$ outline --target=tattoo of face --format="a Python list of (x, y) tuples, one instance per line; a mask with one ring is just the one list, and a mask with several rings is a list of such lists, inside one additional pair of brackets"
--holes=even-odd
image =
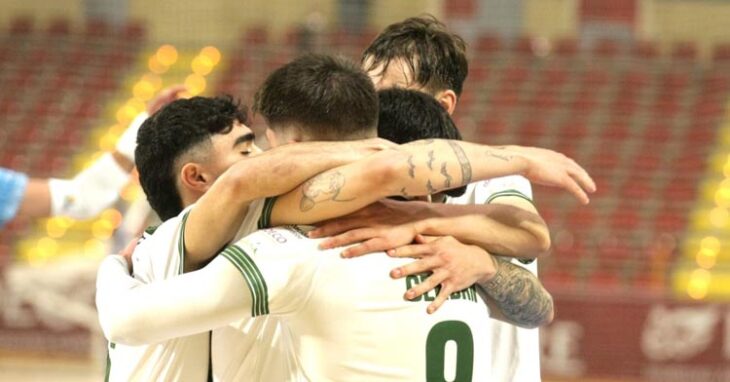
[(413, 155), (410, 155), (408, 158), (407, 163), (408, 161), (408, 173), (411, 178), (415, 178), (415, 165), (413, 162)]
[(447, 189), (451, 187), (452, 181), (453, 180), (452, 176), (448, 173), (447, 166), (446, 162), (443, 162), (441, 168), (441, 174), (445, 177), (444, 186)]
[(486, 293), (493, 298), (506, 317), (517, 325), (534, 328), (547, 321), (553, 309), (552, 297), (542, 286), (537, 278), (531, 273), (525, 269), (513, 264), (506, 259), (495, 257), (495, 264), (497, 268), (497, 272), (491, 280), (481, 285)]
[(304, 183), (302, 187), (302, 197), (300, 203), (300, 210), (304, 212), (311, 210), (316, 204), (328, 200), (341, 202), (354, 200), (355, 198), (343, 200), (337, 198), (339, 194), (346, 182), (345, 176), (338, 171), (319, 175)]
[(452, 141), (448, 141), (448, 143), (454, 152), (458, 160), (461, 167), (462, 177), (462, 185), (470, 184), (472, 175), (472, 169), (469, 161), (464, 151), (461, 146), (457, 143)]
[(430, 170), (433, 170), (433, 163), (435, 159), (434, 152), (435, 151), (431, 150), (428, 152), (428, 156), (427, 165)]

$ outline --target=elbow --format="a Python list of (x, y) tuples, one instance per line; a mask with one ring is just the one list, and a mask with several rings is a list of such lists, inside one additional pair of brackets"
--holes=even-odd
[(544, 224), (540, 227), (533, 233), (536, 239), (536, 246), (538, 255), (543, 255), (550, 251), (552, 245), (551, 240), (550, 233), (546, 225)]
[(543, 301), (543, 306), (541, 311), (535, 313), (535, 319), (523, 326), (529, 329), (533, 329), (548, 325), (553, 321), (554, 317), (554, 304), (553, 299), (550, 293), (544, 292)]
[(534, 221), (530, 221), (526, 224), (525, 228), (529, 233), (532, 238), (533, 248), (532, 253), (536, 258), (546, 254), (550, 251), (552, 244), (549, 230), (543, 219), (539, 218)]
[(403, 175), (408, 173), (407, 165), (408, 155), (402, 152), (395, 150), (385, 150), (380, 153), (373, 156), (371, 163), (365, 168), (370, 172), (369, 177), (371, 184), (379, 185), (377, 189), (385, 191), (382, 197), (400, 195), (402, 196), (404, 188), (402, 182)]
[(136, 346), (143, 345), (147, 343), (142, 336), (141, 333), (144, 323), (136, 322), (123, 312), (117, 312), (106, 315), (100, 312), (99, 317), (99, 321), (101, 329), (106, 339), (111, 342), (131, 346)]

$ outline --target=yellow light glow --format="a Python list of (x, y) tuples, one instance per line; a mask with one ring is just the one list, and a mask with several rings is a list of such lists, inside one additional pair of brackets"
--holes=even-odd
[(220, 61), (221, 57), (221, 53), (220, 52), (216, 47), (212, 46), (206, 46), (201, 50), (200, 55), (206, 57), (210, 59), (213, 66), (217, 65)]
[(730, 207), (730, 189), (722, 186), (718, 188), (718, 189), (715, 193), (715, 202), (718, 206), (726, 208)]
[(710, 210), (709, 217), (711, 224), (717, 228), (725, 228), (728, 224), (729, 219), (730, 221), (730, 215), (727, 209), (719, 207), (717, 207)]
[(196, 56), (191, 63), (191, 68), (194, 73), (199, 75), (204, 76), (208, 74), (212, 71), (213, 66), (212, 62), (209, 58), (202, 56)]
[(717, 237), (711, 236), (707, 236), (702, 239), (700, 243), (700, 247), (703, 249), (706, 249), (715, 253), (716, 254), (720, 251), (721, 247), (721, 243), (719, 239)]
[(133, 106), (128, 103), (118, 109), (116, 115), (117, 121), (121, 124), (127, 126), (134, 118), (140, 112)]
[(201, 94), (205, 90), (206, 86), (206, 82), (205, 78), (197, 74), (191, 74), (186, 78), (184, 83), (189, 93), (194, 96)]
[(117, 141), (118, 141), (119, 137), (118, 135), (111, 133), (105, 133), (99, 140), (99, 146), (100, 150), (106, 151), (110, 151), (114, 149)]
[(67, 228), (58, 218), (49, 218), (46, 222), (46, 230), (49, 237), (57, 239), (62, 237), (65, 235)]
[(687, 288), (687, 292), (690, 297), (694, 299), (702, 299), (706, 297), (709, 286), (711, 282), (711, 273), (704, 269), (697, 269), (690, 274), (690, 279)]
[(36, 247), (38, 251), (39, 256), (44, 259), (52, 257), (56, 255), (58, 250), (58, 246), (57, 241), (49, 237), (45, 237), (38, 240)]
[(152, 56), (148, 61), (148, 67), (150, 71), (156, 74), (164, 74), (169, 68), (170, 67), (163, 64), (158, 60), (156, 56)]
[(168, 44), (166, 44), (159, 47), (155, 55), (156, 58), (159, 62), (161, 64), (168, 67), (172, 65), (177, 61), (178, 57), (178, 53), (175, 47)]
[(140, 186), (136, 184), (131, 184), (124, 189), (123, 189), (120, 195), (123, 200), (127, 202), (131, 202), (137, 200), (142, 195), (142, 191)]
[(156, 90), (154, 91), (159, 90), (162, 86), (162, 80), (159, 75), (157, 75), (152, 73), (148, 73), (144, 75), (143, 75), (140, 81), (144, 81), (147, 82), (152, 85), (152, 87)]
[(106, 248), (103, 242), (99, 240), (95, 239), (88, 239), (84, 244), (84, 255), (91, 257), (100, 257), (105, 255)]
[(99, 219), (93, 223), (91, 229), (93, 237), (100, 240), (105, 240), (110, 238), (112, 234), (115, 227), (109, 220)]
[(141, 80), (136, 83), (133, 88), (133, 93), (135, 97), (141, 100), (146, 101), (151, 99), (154, 95), (156, 89), (153, 84), (147, 81)]
[(723, 173), (726, 178), (730, 178), (730, 158), (728, 158), (723, 167)]
[(111, 209), (108, 209), (104, 210), (100, 216), (100, 218), (104, 220), (109, 221), (114, 228), (118, 227), (122, 220), (122, 215), (118, 210), (109, 208)]
[(716, 263), (717, 253), (703, 247), (697, 254), (696, 259), (697, 264), (701, 267), (705, 269), (709, 269), (713, 267)]

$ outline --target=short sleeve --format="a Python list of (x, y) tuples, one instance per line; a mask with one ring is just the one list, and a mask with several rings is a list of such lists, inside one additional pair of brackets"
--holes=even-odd
[[(230, 261), (240, 273), (247, 285), (251, 296), (252, 306), (251, 317), (270, 314), (283, 315), (294, 313), (303, 307), (309, 296), (315, 279), (317, 266), (316, 256), (312, 256), (302, 249), (298, 250), (290, 245), (271, 246), (271, 245), (256, 246), (256, 240), (245, 238), (226, 248), (221, 255)], [(262, 230), (251, 236), (262, 236), (267, 234)]]
[(482, 204), (487, 204), (492, 202), (497, 198), (509, 196), (522, 198), (531, 202), (533, 196), (530, 181), (523, 177), (515, 175), (491, 179), (477, 184), (475, 190), (475, 198), (477, 203)]

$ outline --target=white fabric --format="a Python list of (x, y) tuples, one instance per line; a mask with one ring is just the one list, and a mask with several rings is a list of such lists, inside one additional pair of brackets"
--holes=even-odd
[[(115, 301), (111, 313), (121, 313), (118, 320), (128, 325), (145, 325), (140, 330), (159, 340), (163, 336), (192, 334), (228, 322), (236, 315), (243, 318), (268, 314), (280, 316), (290, 329), (292, 348), (298, 356), (289, 366), (297, 366), (284, 380), (339, 381), (347, 380), (376, 381), (426, 380), (427, 365), (444, 368), (446, 375), (472, 370), (471, 376), (461, 375), (469, 380), (489, 380), (490, 333), (487, 308), (473, 287), (454, 295), (432, 316), (424, 312), (434, 292), (417, 301), (404, 301), (402, 295), (418, 278), (394, 280), (388, 276), (388, 270), (411, 260), (391, 258), (382, 253), (354, 259), (341, 259), (338, 250), (321, 251), (317, 249), (319, 241), (306, 238), (298, 229), (291, 227), (258, 231), (231, 246), (204, 268), (163, 282), (130, 286), (123, 269), (109, 275), (109, 280), (96, 292)], [(241, 380), (274, 380), (260, 378), (260, 374), (240, 374)], [(266, 356), (263, 349), (248, 357)], [(455, 364), (457, 359), (464, 361), (457, 369)], [(473, 352), (468, 352), (468, 344), (473, 346)], [(446, 354), (437, 354), (445, 348)]]
[(74, 178), (70, 180), (49, 178), (49, 187), (51, 202), (51, 215), (56, 216), (66, 216), (78, 219), (89, 219), (96, 216), (118, 200), (120, 192), (129, 181), (130, 174), (122, 168), (118, 164), (111, 155), (108, 153), (103, 155), (89, 167), (81, 172)]
[[(125, 311), (120, 311), (121, 298), (113, 293), (115, 286), (104, 278), (114, 279), (107, 273), (103, 273), (101, 267), (97, 284), (97, 304), (101, 325), (109, 341), (120, 341), (128, 345), (118, 343), (109, 349), (110, 369), (110, 381), (142, 380), (189, 381), (204, 381), (208, 374), (210, 336), (208, 332), (176, 338), (179, 335), (164, 336), (166, 330), (175, 334), (176, 326), (157, 330), (149, 330), (146, 322), (155, 318), (150, 316), (140, 321), (125, 325)], [(153, 283), (172, 278), (183, 273), (184, 257), (182, 243), (183, 223), (189, 211), (194, 206), (190, 206), (180, 214), (164, 222), (150, 235), (146, 235), (134, 251), (132, 258), (136, 286)], [(263, 207), (263, 200), (258, 200), (251, 203), (240, 232), (251, 232), (255, 230)], [(158, 315), (166, 315), (170, 312), (146, 308), (151, 313)], [(186, 298), (175, 301), (181, 305), (185, 304)], [(139, 300), (146, 300), (148, 296), (139, 296)]]
[[(492, 375), (490, 381), (523, 381), (527, 382), (540, 381), (540, 360), (539, 329), (527, 329), (496, 320), (492, 320)], [(507, 176), (471, 184), (467, 186), (467, 191), (461, 197), (448, 199), (447, 203), (464, 205), (473, 204), (484, 204), (493, 201), (495, 197), (508, 196), (516, 196), (512, 191), (516, 191), (532, 200), (532, 191), (530, 183), (526, 178), (519, 176)], [(512, 262), (525, 268), (537, 276), (537, 260), (526, 265), (513, 258)]]
[(135, 151), (137, 144), (137, 135), (140, 127), (149, 116), (148, 112), (142, 112), (135, 117), (116, 143), (116, 151), (128, 158), (133, 164), (135, 160)]

